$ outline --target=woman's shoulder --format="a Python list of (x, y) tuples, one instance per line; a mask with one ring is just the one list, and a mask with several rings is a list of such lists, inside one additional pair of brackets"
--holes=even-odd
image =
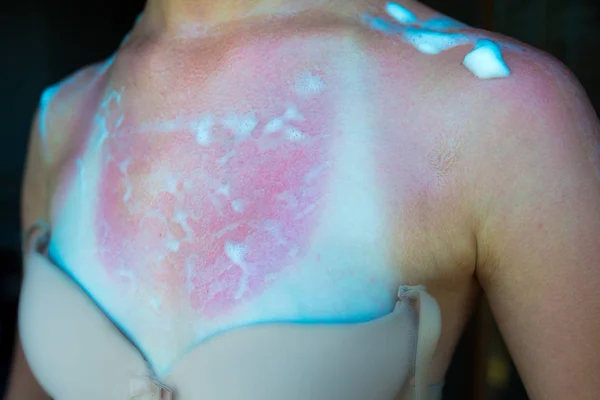
[(111, 59), (104, 62), (98, 63), (81, 68), (57, 83), (47, 88), (41, 95), (37, 117), (37, 130), (33, 134), (39, 137), (41, 157), (50, 168), (60, 161), (64, 149), (74, 144), (77, 140), (77, 129), (83, 129), (89, 122), (94, 102), (98, 99), (102, 90), (102, 79)]

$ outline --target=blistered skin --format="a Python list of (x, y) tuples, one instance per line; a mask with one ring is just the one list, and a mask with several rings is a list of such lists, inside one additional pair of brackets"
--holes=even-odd
[[(217, 55), (179, 62), (175, 54), (153, 52), (119, 56), (94, 70), (81, 102), (82, 111), (66, 127), (70, 138), (52, 206), (53, 233), (50, 254), (142, 351), (158, 375), (164, 374), (195, 345), (220, 332), (253, 323), (280, 321), (309, 322), (338, 322), (365, 321), (391, 312), (402, 277), (396, 259), (392, 259), (394, 226), (403, 207), (425, 193), (432, 194), (451, 181), (452, 169), (460, 157), (461, 140), (444, 132), (437, 140), (428, 132), (446, 130), (429, 117), (449, 109), (452, 99), (431, 96), (426, 109), (404, 94), (415, 93), (409, 83), (426, 81), (421, 70), (398, 70), (399, 61), (388, 57), (379, 45), (367, 49), (340, 33), (295, 34), (282, 38), (240, 39)], [(386, 11), (401, 22), (367, 19), (374, 30), (396, 35), (401, 23), (436, 29), (450, 29), (457, 25), (442, 20), (418, 21), (415, 16), (389, 5)], [(508, 74), (483, 55), (471, 57), (469, 65), (480, 65), (479, 74), (490, 78)], [(61, 114), (52, 109), (53, 99), (73, 90), (69, 82), (46, 93), (43, 115)], [(446, 43), (421, 37), (421, 49)], [(111, 80), (109, 72), (121, 69), (126, 80)], [(499, 56), (492, 43), (480, 43), (481, 48)], [(44, 142), (54, 140), (42, 130)]]

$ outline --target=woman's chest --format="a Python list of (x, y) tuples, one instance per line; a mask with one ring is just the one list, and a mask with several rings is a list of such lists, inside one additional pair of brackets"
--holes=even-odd
[[(309, 319), (360, 319), (389, 309), (400, 277), (397, 263), (391, 256), (393, 226), (399, 202), (386, 183), (380, 147), (372, 136), (376, 128), (353, 116), (357, 123), (345, 125), (328, 119), (308, 122), (299, 105), (289, 105), (277, 116), (264, 116), (259, 113), (207, 109), (197, 114), (174, 120), (127, 125), (127, 118), (102, 135), (93, 131), (106, 129), (104, 120), (92, 129), (88, 143), (67, 163), (53, 203), (54, 249), (66, 268), (90, 282), (98, 282), (98, 274), (130, 295), (144, 299), (158, 311), (174, 312), (182, 307), (205, 318), (218, 317), (258, 301), (284, 318)], [(101, 272), (89, 273), (94, 264)]]
[[(178, 353), (175, 344), (183, 346), (232, 327), (254, 323), (280, 321), (307, 322), (344, 322), (369, 320), (390, 312), (395, 303), (398, 286), (406, 281), (405, 272), (421, 268), (432, 259), (430, 243), (447, 224), (441, 194), (448, 179), (448, 169), (458, 153), (458, 144), (442, 130), (434, 136), (429, 129), (441, 127), (420, 118), (411, 101), (386, 104), (386, 96), (374, 97), (373, 84), (384, 85), (363, 74), (367, 61), (358, 59), (350, 66), (327, 69), (318, 63), (303, 65), (286, 63), (251, 74), (255, 66), (238, 54), (238, 74), (224, 73), (189, 91), (177, 86), (167, 93), (159, 90), (143, 96), (126, 85), (106, 85), (100, 92), (98, 105), (91, 113), (85, 134), (70, 132), (80, 138), (77, 148), (62, 159), (52, 209), (52, 256), (122, 327), (147, 348), (164, 348), (162, 358)], [(407, 108), (395, 117), (394, 108), (400, 104)]]

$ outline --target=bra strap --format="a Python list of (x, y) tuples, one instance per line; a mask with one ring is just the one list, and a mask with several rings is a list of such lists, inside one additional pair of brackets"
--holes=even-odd
[(23, 231), (22, 236), (23, 251), (26, 255), (32, 250), (37, 250), (43, 252), (48, 243), (49, 237), (50, 227), (48, 223), (41, 219), (34, 222), (31, 226), (27, 227), (27, 229)]
[(441, 313), (438, 305), (436, 301), (427, 291), (425, 286), (402, 286), (399, 290), (398, 295), (399, 299), (406, 298), (418, 301), (418, 328), (415, 369), (415, 385), (413, 393), (414, 400), (427, 400), (429, 395), (429, 367), (441, 333)]
[(130, 400), (174, 400), (174, 395), (172, 390), (158, 381), (148, 377), (139, 377), (130, 380), (129, 393), (130, 391)]

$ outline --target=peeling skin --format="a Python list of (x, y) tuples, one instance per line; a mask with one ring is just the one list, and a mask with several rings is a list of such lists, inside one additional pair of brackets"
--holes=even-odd
[[(440, 114), (448, 107), (432, 97), (426, 111), (413, 102), (409, 82), (426, 80), (419, 69), (399, 70), (391, 54), (382, 55), (378, 47), (364, 49), (341, 35), (296, 34), (263, 41), (240, 38), (220, 54), (172, 64), (172, 53), (152, 53), (151, 63), (142, 52), (129, 59), (118, 54), (96, 69), (84, 107), (68, 106), (89, 122), (71, 125), (69, 135), (77, 144), (64, 160), (52, 207), (53, 232), (50, 255), (139, 347), (159, 375), (167, 372), (191, 347), (213, 335), (248, 324), (275, 321), (316, 322), (352, 322), (369, 320), (392, 311), (402, 276), (392, 255), (391, 221), (398, 221), (398, 210), (428, 190), (443, 190), (460, 160), (462, 142), (456, 133), (432, 140), (429, 133), (440, 128), (429, 115)], [(362, 16), (367, 27), (403, 38), (425, 54), (436, 54), (464, 43), (480, 43), (476, 50), (493, 48), (480, 37), (442, 30), (460, 29), (461, 24), (439, 18), (423, 21), (388, 4), (388, 12), (410, 26), (386, 17)], [(42, 99), (42, 121), (49, 125), (47, 111), (56, 96), (73, 90), (63, 85), (46, 91)], [(196, 76), (195, 66), (206, 61), (206, 76)], [(127, 72), (125, 81), (112, 78), (119, 69)], [(47, 139), (50, 131), (42, 127), (40, 134)], [(481, 53), (470, 60), (477, 64)]]

